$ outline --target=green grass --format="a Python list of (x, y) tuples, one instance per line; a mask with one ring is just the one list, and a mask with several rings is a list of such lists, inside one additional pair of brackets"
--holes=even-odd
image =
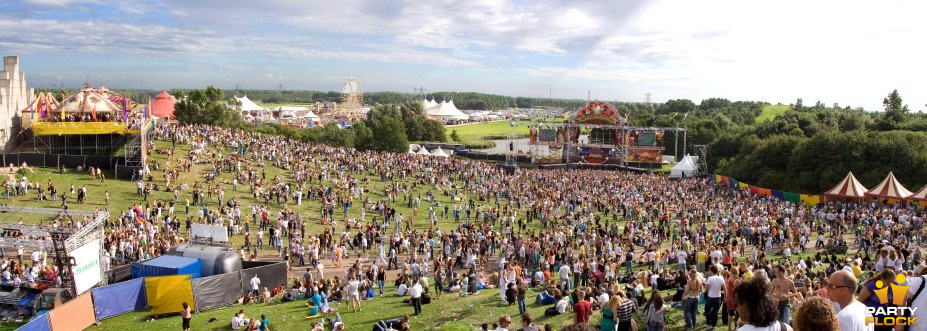
[[(424, 307), (424, 314), (413, 321), (413, 330), (472, 330), (482, 323), (496, 321), (501, 314), (517, 314), (517, 307), (499, 307), (498, 290), (484, 290), (478, 295), (457, 300), (454, 294), (445, 294), (444, 298)], [(59, 174), (53, 169), (36, 168), (28, 177), (30, 181), (37, 182), (44, 187), (50, 179), (57, 187), (60, 193), (69, 193), (71, 183), (77, 189), (86, 184), (88, 191), (87, 203), (80, 204), (74, 199), (69, 199), (70, 208), (85, 210), (108, 207), (113, 218), (133, 205), (146, 203), (135, 191), (135, 183), (125, 179), (115, 180), (112, 172), (106, 172), (107, 180), (105, 184), (85, 173), (76, 173), (72, 168), (66, 174)], [(232, 314), (243, 307), (249, 316), (258, 316), (263, 313), (270, 317), (275, 330), (308, 329), (308, 321), (303, 318), (307, 308), (300, 302), (294, 303), (227, 307), (194, 315), (193, 330), (227, 330)], [(369, 330), (371, 323), (381, 319), (392, 318), (412, 311), (411, 307), (400, 303), (400, 297), (388, 296), (364, 302), (360, 313), (348, 312), (343, 305), (337, 305), (350, 330)], [(144, 322), (147, 312), (134, 312), (102, 321), (101, 326), (90, 328), (96, 330), (150, 330), (179, 329), (180, 317), (168, 317), (152, 322)], [(291, 203), (288, 207), (298, 212), (307, 220), (307, 233), (319, 233), (327, 227), (319, 223), (320, 202), (310, 200), (297, 207)], [(494, 134), (493, 130), (507, 133), (509, 121), (455, 127), (472, 137)], [(34, 189), (28, 195), (14, 197), (10, 200), (0, 199), (0, 203), (16, 206), (45, 207), (58, 207), (60, 202), (38, 202)], [(254, 203), (263, 204), (263, 199), (255, 201), (245, 185), (239, 185), (238, 191), (233, 191), (231, 185), (221, 184), (226, 191), (226, 199), (234, 198), (248, 210)], [(24, 223), (48, 222), (49, 216), (19, 213), (2, 213), (0, 221), (13, 224), (21, 218)], [(366, 186), (366, 195), (373, 201), (384, 201), (383, 188), (387, 183), (370, 174), (370, 184)], [(181, 172), (177, 183), (202, 182), (203, 175), (212, 169), (206, 165), (194, 165), (192, 172)], [(413, 194), (425, 197), (430, 190), (442, 206), (455, 203), (452, 199), (428, 185), (416, 185)], [(164, 187), (163, 170), (167, 162), (166, 155), (154, 153), (150, 158), (161, 165), (161, 170), (153, 171), (153, 181)], [(286, 172), (268, 162), (266, 167), (257, 169), (265, 172), (268, 181), (278, 174), (286, 181), (293, 182)], [(419, 229), (426, 229), (427, 203), (423, 200), (413, 225)], [(551, 323), (555, 328), (569, 323), (572, 317), (568, 314), (547, 319), (540, 318), (538, 324)], [(335, 212), (336, 219), (351, 218), (360, 219), (360, 201), (356, 200), (355, 206), (344, 216), (339, 208)], [(416, 213), (399, 196), (393, 206), (408, 219)], [(172, 194), (161, 190), (149, 197), (148, 204), (173, 199)], [(669, 319), (677, 322), (668, 329), (682, 327), (681, 309), (673, 309), (669, 314)], [(181, 192), (181, 200), (174, 212), (185, 219), (183, 199), (190, 196), (190, 191)], [(529, 312), (536, 317), (541, 317), (544, 307), (531, 304), (534, 298), (529, 298)], [(438, 227), (445, 231), (458, 227), (452, 220), (440, 220)], [(237, 249), (243, 244), (243, 235), (231, 237), (231, 245)], [(272, 216), (284, 207), (272, 201), (269, 205)], [(186, 155), (190, 146), (177, 145), (176, 155)], [(274, 251), (265, 246), (261, 258), (271, 258)], [(156, 141), (156, 148), (170, 148), (169, 142)], [(541, 231), (538, 221), (529, 225), (529, 231)], [(106, 206), (103, 197), (104, 191), (110, 192), (110, 205)], [(220, 173), (219, 180), (231, 180), (231, 173)], [(214, 198), (207, 203), (210, 210), (215, 210), (217, 202)], [(487, 206), (495, 202), (478, 201), (476, 206)], [(11, 330), (13, 325), (0, 325), (0, 330)], [(593, 324), (597, 324), (599, 313), (593, 313)], [(471, 198), (478, 199), (474, 195), (463, 195), (463, 201)], [(218, 317), (218, 322), (208, 323), (210, 317)], [(368, 222), (374, 213), (366, 213)], [(313, 181), (310, 185), (319, 186), (318, 181)], [(523, 123), (520, 130), (528, 131)], [(190, 215), (196, 215), (192, 206)], [(391, 288), (388, 293), (396, 293)]]
[[(490, 148), (495, 145), (486, 139), (504, 139), (509, 134), (511, 127), (510, 121), (506, 120), (473, 124), (466, 124), (446, 127), (445, 132), (448, 137), (448, 141), (451, 142), (450, 135), (455, 129), (460, 139), (460, 143), (471, 147)], [(519, 121), (514, 129), (514, 134), (520, 137), (526, 137), (529, 132), (528, 122)]]
[(762, 112), (755, 120), (756, 123), (759, 123), (772, 120), (776, 117), (784, 113), (791, 108), (787, 105), (768, 105), (763, 108)]

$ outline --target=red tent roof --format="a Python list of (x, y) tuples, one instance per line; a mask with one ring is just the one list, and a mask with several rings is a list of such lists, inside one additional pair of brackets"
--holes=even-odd
[(174, 97), (167, 93), (166, 91), (162, 90), (152, 101), (152, 106), (151, 114), (159, 118), (164, 118), (173, 117), (174, 107), (175, 101)]
[(859, 182), (850, 171), (845, 178), (833, 188), (825, 192), (824, 195), (845, 198), (862, 198), (866, 196), (867, 189)]
[(892, 171), (890, 172), (887, 177), (874, 188), (866, 192), (866, 196), (896, 199), (904, 199), (912, 195), (912, 193), (901, 185), (895, 177)]

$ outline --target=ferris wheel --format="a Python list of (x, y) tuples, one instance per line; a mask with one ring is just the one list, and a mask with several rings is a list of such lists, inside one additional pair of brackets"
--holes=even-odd
[(363, 105), (363, 90), (359, 80), (353, 76), (346, 79), (341, 91), (341, 104), (338, 111), (339, 115), (355, 116), (359, 114)]

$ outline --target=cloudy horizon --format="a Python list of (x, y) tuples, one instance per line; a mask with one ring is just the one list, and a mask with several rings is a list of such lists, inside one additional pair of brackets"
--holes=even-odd
[(278, 89), (336, 91), (348, 76), (359, 77), (366, 91), (412, 92), (416, 86), (433, 91), (469, 91), (516, 96), (585, 99), (589, 92), (594, 99), (642, 102), (650, 92), (655, 103), (683, 97), (697, 102), (712, 97), (790, 104), (801, 97), (806, 105), (822, 102), (882, 111), (881, 99), (896, 88), (913, 112), (925, 110), (927, 84), (922, 77), (927, 70), (919, 44), (927, 30), (917, 17), (927, 9), (927, 3), (908, 1), (784, 1), (757, 3), (728, 0), (707, 2), (672, 0), (648, 1), (434, 1), (368, 0), (266, 1), (257, 6), (251, 1), (117, 0), (0, 0), (0, 56), (18, 55), (30, 87), (79, 87), (89, 76), (94, 85), (104, 81), (109, 88), (167, 89), (215, 86), (225, 89)]

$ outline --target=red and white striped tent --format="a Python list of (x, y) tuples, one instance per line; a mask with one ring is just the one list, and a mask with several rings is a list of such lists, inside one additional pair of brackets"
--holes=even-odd
[(913, 200), (927, 201), (927, 185), (926, 185), (918, 191), (916, 192), (912, 195), (907, 198)]
[(866, 196), (873, 197), (893, 199), (899, 199), (899, 200), (907, 198), (913, 194), (910, 191), (901, 185), (892, 172), (890, 172), (887, 177), (874, 188), (866, 192)]
[(845, 178), (833, 188), (825, 192), (824, 195), (833, 197), (859, 199), (865, 197), (868, 189), (863, 186), (850, 171)]

